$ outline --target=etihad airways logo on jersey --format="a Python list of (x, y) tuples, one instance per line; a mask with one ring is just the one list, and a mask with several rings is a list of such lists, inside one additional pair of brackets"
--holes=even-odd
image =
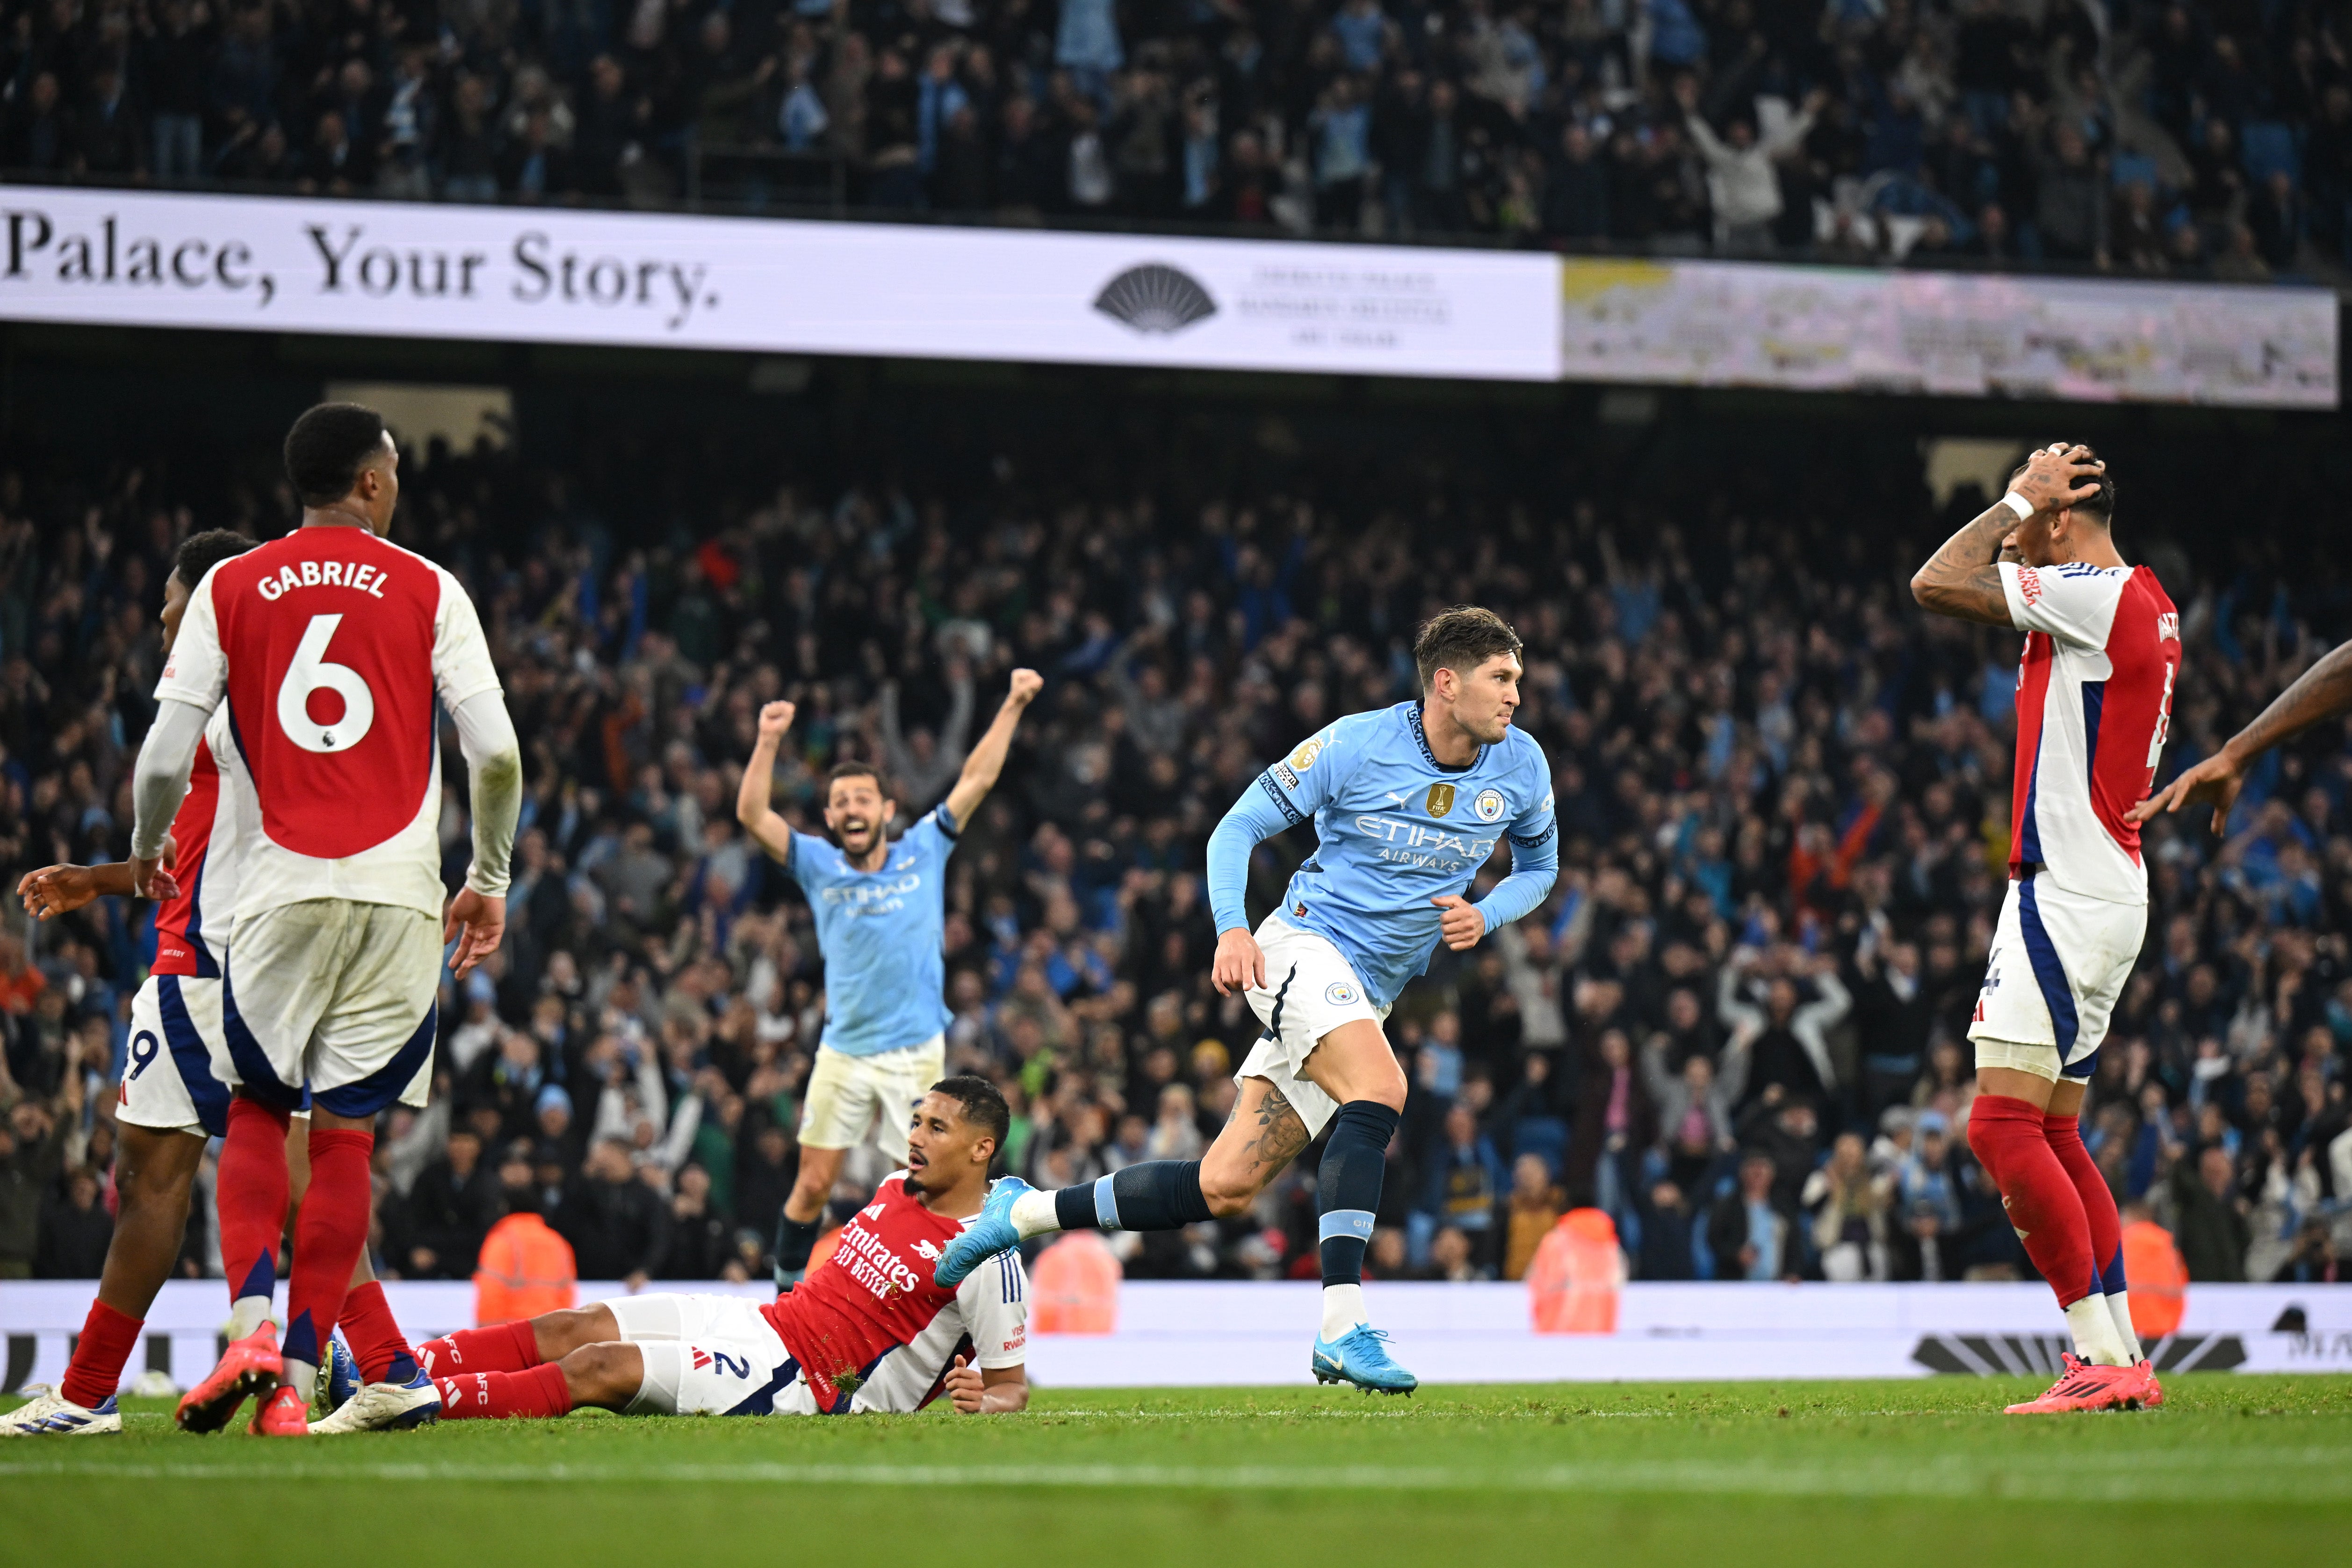
[(922, 885), (920, 873), (911, 873), (889, 882), (824, 887), (820, 890), (819, 897), (830, 906), (843, 907), (853, 916), (889, 912), (904, 907), (904, 897), (919, 891)]
[(1381, 860), (1421, 868), (1456, 870), (1468, 863), (1482, 863), (1496, 849), (1498, 840), (1447, 831), (1413, 821), (1366, 814), (1352, 819), (1357, 831), (1381, 842)]
[(316, 586), (334, 586), (353, 589), (382, 601), (386, 575), (373, 566), (362, 563), (305, 560), (297, 564), (281, 566), (276, 577), (265, 577), (256, 585), (264, 600), (274, 601), (293, 589)]
[(866, 1211), (861, 1211), (859, 1218), (844, 1228), (832, 1260), (878, 1299), (887, 1301), (895, 1294), (918, 1291), (927, 1282), (864, 1223)]

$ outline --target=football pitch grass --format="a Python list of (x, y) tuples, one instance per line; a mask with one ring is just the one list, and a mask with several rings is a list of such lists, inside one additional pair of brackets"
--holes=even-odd
[(2159, 1412), (2041, 1418), (2004, 1417), (2000, 1405), (2041, 1391), (2029, 1380), (1949, 1378), (1884, 1382), (1430, 1387), (1407, 1402), (1318, 1388), (1042, 1391), (1025, 1416), (822, 1419), (625, 1418), (586, 1412), (560, 1422), (449, 1422), (430, 1429), (301, 1443), (178, 1434), (159, 1402), (134, 1402), (122, 1437), (0, 1442), (0, 1514), (13, 1563), (677, 1563), (719, 1556), (787, 1562), (1179, 1564), (1198, 1568), (1277, 1563), (1886, 1563), (2243, 1564), (2345, 1562), (2352, 1536), (2352, 1377), (2210, 1375), (2175, 1376)]

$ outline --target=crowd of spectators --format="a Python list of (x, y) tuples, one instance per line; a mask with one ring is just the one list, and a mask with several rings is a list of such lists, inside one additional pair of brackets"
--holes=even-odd
[(427, 0), (5, 0), (0, 16), (0, 170), (53, 178), (489, 201), (856, 209), (1398, 235), (1481, 235), (1574, 247), (2083, 267), (2247, 281), (2340, 265), (2352, 193), (2352, 99), (2343, 5), (2329, 0), (581, 0), (434, 5)]
[[(1376, 1278), (1516, 1278), (1565, 1206), (1605, 1208), (1640, 1279), (2005, 1279), (2031, 1270), (1965, 1137), (1973, 1079), (1966, 1030), (2004, 883), (2015, 636), (1924, 616), (1901, 583), (1980, 491), (1932, 503), (1909, 456), (1890, 460), (1885, 523), (1855, 534), (1808, 497), (1729, 478), (1668, 513), (1636, 492), (1459, 489), (1433, 434), (1426, 491), (1339, 506), (1307, 481), (1202, 497), (1184, 474), (1135, 460), (1112, 486), (1060, 478), (1054, 440), (999, 458), (1000, 483), (940, 487), (873, 470), (702, 494), (691, 451), (656, 479), (676, 510), (632, 519), (575, 475), (487, 449), (412, 456), (394, 537), (448, 563), (478, 599), (526, 749), (527, 792), (504, 949), (474, 978), (446, 988), (431, 1106), (388, 1115), (378, 1142), (377, 1268), (388, 1278), (466, 1278), (488, 1224), (528, 1207), (572, 1240), (583, 1278), (759, 1278), (796, 1164), (798, 1103), (825, 1009), (825, 972), (800, 894), (739, 831), (731, 807), (761, 702), (800, 704), (778, 777), (779, 810), (814, 831), (824, 768), (849, 756), (881, 761), (907, 821), (937, 800), (1014, 664), (1047, 674), (1006, 769), (951, 861), (946, 937), (950, 1064), (993, 1075), (1016, 1110), (1003, 1166), (1055, 1187), (1141, 1159), (1195, 1156), (1226, 1116), (1255, 1019), (1211, 986), (1202, 842), (1260, 768), (1339, 715), (1412, 695), (1412, 628), (1445, 601), (1483, 601), (1513, 619), (1528, 644), (1520, 722), (1554, 768), (1563, 871), (1547, 905), (1465, 956), (1440, 952), (1388, 1025), (1412, 1083), (1370, 1254)], [(2264, 767), (2218, 847), (2185, 817), (2150, 829), (2147, 945), (2097, 1062), (2085, 1138), (2116, 1190), (2172, 1228), (2196, 1279), (2331, 1280), (2352, 1256), (2352, 1144), (2344, 1064), (2352, 1042), (2352, 747), (2328, 725)], [(162, 466), (0, 475), (0, 866), (116, 858), (129, 832), (128, 778), (160, 663), (153, 616), (174, 540), (194, 527), (278, 532), (294, 517), (284, 491), (228, 490)], [(0, 942), (0, 1275), (93, 1276), (106, 1246), (127, 1002), (150, 949), (147, 906), (109, 902)], [(2168, 581), (2187, 644), (2166, 768), (2206, 753), (2327, 644), (2325, 560), (2285, 582), (2197, 572), (2148, 503), (2126, 502), (2118, 538)], [(1136, 1276), (1282, 1277), (1315, 1271), (1311, 1152), (1242, 1218), (1116, 1241)], [(1305, 829), (1263, 845), (1252, 865), (1254, 914), (1312, 846)], [(453, 885), (468, 852), (462, 780), (451, 779), (441, 829)], [(207, 1202), (198, 1203), (184, 1260), (192, 1275), (218, 1268)], [(870, 1151), (846, 1165), (834, 1214), (856, 1207), (883, 1169)]]

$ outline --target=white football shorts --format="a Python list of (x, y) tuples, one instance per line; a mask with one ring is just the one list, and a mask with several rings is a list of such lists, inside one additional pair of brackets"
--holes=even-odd
[(2147, 907), (2093, 898), (2058, 887), (2046, 873), (2010, 883), (1988, 959), (1988, 968), (1968, 1037), (1975, 1043), (1977, 1067), (2013, 1068), (2053, 1081), (2088, 1082), (2125, 985), (2137, 962), (2146, 929)]
[(820, 1044), (807, 1083), (798, 1136), (802, 1145), (823, 1149), (849, 1149), (859, 1145), (878, 1119), (877, 1145), (897, 1169), (904, 1166), (908, 1154), (908, 1136), (913, 1108), (945, 1074), (944, 1033), (908, 1048), (868, 1055), (853, 1055)]
[(163, 1131), (183, 1131), (206, 1137), (225, 1135), (230, 1095), (227, 1056), (222, 1029), (222, 982), (217, 978), (152, 974), (133, 996), (127, 1061), (120, 1089), (118, 1120), (138, 1126)]
[(719, 1294), (663, 1292), (617, 1298), (603, 1303), (613, 1312), (623, 1340), (638, 1346), (644, 1365), (644, 1381), (627, 1413), (678, 1415), (817, 1415), (815, 1399), (786, 1347), (753, 1298)]
[(1318, 1134), (1337, 1112), (1337, 1102), (1302, 1075), (1307, 1059), (1324, 1037), (1345, 1023), (1360, 1019), (1383, 1023), (1391, 1009), (1374, 1005), (1352, 967), (1329, 939), (1268, 915), (1254, 934), (1265, 960), (1265, 988), (1245, 990), (1245, 998), (1265, 1029), (1234, 1075), (1237, 1082), (1255, 1077), (1269, 1080), (1297, 1111), (1310, 1138)]
[(444, 957), (440, 922), (415, 908), (320, 898), (240, 915), (234, 927), (223, 983), (223, 1031), (234, 1082), (290, 1107), (299, 1101), (306, 1076), (316, 1104), (341, 1116), (367, 1117), (396, 1103), (420, 1108), (425, 1104), (436, 1029), (436, 998)]

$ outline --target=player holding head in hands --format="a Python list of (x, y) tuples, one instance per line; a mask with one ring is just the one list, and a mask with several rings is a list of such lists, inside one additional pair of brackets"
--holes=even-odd
[[(134, 769), (133, 885), (152, 891), (166, 829), (184, 799), (204, 728), (225, 705), (251, 783), (232, 950), (222, 966), (222, 1026), (233, 1088), (221, 1179), (283, 1210), (288, 1185), (282, 1139), (307, 1082), (311, 1098), (310, 1181), (298, 1222), (283, 1345), (260, 1322), (232, 1325), (253, 1375), (274, 1372), (278, 1386), (253, 1420), (260, 1433), (300, 1436), (320, 1363), (367, 1236), (373, 1118), (394, 1103), (423, 1105), (436, 1031), (435, 998), (446, 938), (461, 976), (499, 946), (521, 782), (520, 751), (474, 607), (450, 573), (383, 540), (398, 498), (398, 455), (380, 416), (358, 405), (331, 402), (303, 413), (285, 442), (286, 472), (305, 510), (295, 532), (214, 567), (195, 588), (157, 690), (159, 710)], [(463, 890), (446, 904), (439, 874), (436, 699), (453, 718), (469, 772), (474, 859)]]
[(794, 831), (771, 807), (774, 759), (796, 710), (791, 702), (771, 702), (761, 710), (756, 745), (740, 782), (738, 820), (801, 886), (813, 911), (826, 970), (827, 1016), (805, 1095), (800, 1129), (801, 1162), (780, 1220), (775, 1267), (779, 1289), (790, 1290), (803, 1271), (844, 1155), (879, 1121), (885, 1153), (904, 1163), (906, 1114), (943, 1071), (945, 866), (957, 839), (1001, 774), (1020, 716), (1043, 686), (1036, 671), (1015, 669), (1005, 699), (945, 799), (893, 842), (887, 834), (898, 807), (878, 770), (866, 764), (845, 761), (829, 774), (824, 820), (835, 841)]
[(1954, 536), (1913, 578), (1915, 598), (1938, 614), (2025, 631), (2018, 689), (2010, 882), (1969, 1035), (1976, 1047), (1979, 1093), (1969, 1109), (1969, 1143), (2001, 1192), (2009, 1219), (2064, 1311), (2075, 1346), (2064, 1374), (2042, 1398), (2010, 1407), (2016, 1414), (2160, 1404), (2162, 1394), (2130, 1328), (2117, 1207), (2079, 1135), (2079, 1110), (2116, 1003), (2141, 952), (2147, 893), (2134, 810), (2147, 794), (2165, 740), (2179, 656), (2179, 614), (2150, 570), (2126, 565), (2111, 538), (2116, 489), (2089, 447), (2058, 444), (2034, 453), (1998, 503)]
[(916, 1411), (944, 1393), (962, 1414), (1016, 1412), (1025, 1407), (1025, 1281), (1017, 1258), (1006, 1258), (950, 1290), (930, 1281), (930, 1261), (982, 1206), (989, 1167), (1010, 1124), (1003, 1094), (983, 1078), (960, 1074), (930, 1086), (910, 1115), (908, 1169), (883, 1180), (872, 1201), (843, 1228), (838, 1247), (793, 1290), (763, 1303), (733, 1295), (649, 1293), (453, 1334), (420, 1345), (418, 1354), (440, 1384), (446, 1418), (557, 1416), (582, 1404), (639, 1414), (808, 1415)]
[[(1134, 1164), (1089, 1186), (1041, 1194), (1009, 1177), (992, 1196), (983, 1219), (950, 1248), (937, 1276), (948, 1284), (1023, 1239), (1063, 1228), (1167, 1229), (1239, 1213), (1328, 1124), (1332, 1132), (1317, 1176), (1324, 1317), (1309, 1365), (1318, 1380), (1408, 1393), (1417, 1380), (1391, 1360), (1363, 1309), (1362, 1261), (1381, 1196), (1385, 1155), (1406, 1097), (1406, 1081), (1381, 1026), (1405, 983), (1424, 970), (1439, 941), (1460, 952), (1541, 904), (1557, 874), (1552, 784), (1540, 746), (1511, 724), (1518, 701), (1521, 639), (1491, 611), (1457, 606), (1423, 625), (1414, 643), (1422, 698), (1339, 719), (1261, 775), (1215, 829), (1207, 850), (1210, 902), (1219, 933), (1212, 978), (1223, 995), (1240, 988), (1265, 1027), (1236, 1075), (1241, 1090), (1232, 1119), (1202, 1161)], [(1244, 912), (1249, 859), (1257, 842), (1312, 819), (1320, 842), (1253, 936)], [(1480, 902), (1465, 898), (1481, 867), (1507, 841), (1513, 870)]]

